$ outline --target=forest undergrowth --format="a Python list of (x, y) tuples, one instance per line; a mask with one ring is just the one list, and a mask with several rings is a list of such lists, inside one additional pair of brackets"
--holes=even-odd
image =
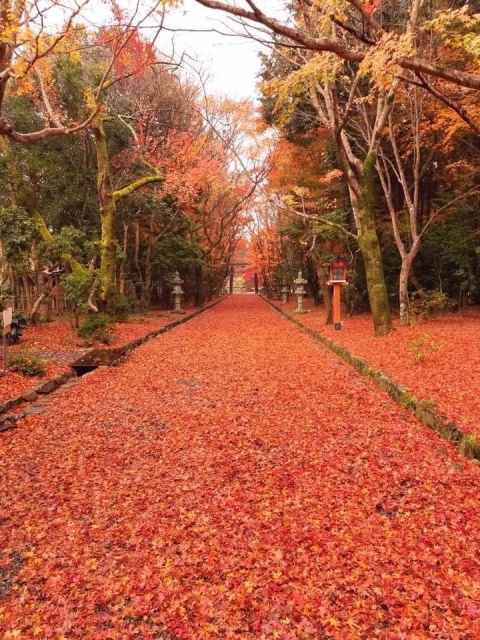
[[(72, 321), (62, 318), (35, 326), (28, 325), (20, 341), (14, 345), (8, 348), (8, 356), (16, 354), (33, 354), (45, 360), (46, 368), (44, 375), (28, 377), (16, 372), (7, 370), (6, 376), (0, 376), (0, 403), (17, 397), (45, 381), (54, 378), (71, 370), (69, 365), (91, 348), (116, 348), (121, 347), (136, 339), (165, 326), (179, 318), (167, 311), (156, 311), (143, 315), (131, 315), (127, 321), (114, 323), (111, 342), (107, 345), (99, 342), (87, 347), (83, 341), (75, 332)], [(186, 316), (195, 311), (194, 307), (185, 308)], [(3, 361), (0, 355), (0, 366), (3, 371)]]

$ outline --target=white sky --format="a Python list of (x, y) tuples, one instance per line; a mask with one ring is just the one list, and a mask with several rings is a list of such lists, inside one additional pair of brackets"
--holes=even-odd
[[(171, 51), (173, 42), (177, 59), (183, 51), (190, 57), (185, 59), (196, 69), (201, 69), (209, 78), (207, 82), (207, 92), (223, 94), (235, 99), (250, 98), (254, 97), (257, 78), (260, 68), (259, 51), (269, 52), (266, 48), (252, 40), (237, 36), (221, 35), (210, 30), (215, 29), (224, 33), (231, 33), (239, 29), (225, 13), (205, 8), (192, 0), (185, 0), (183, 5), (180, 9), (171, 10), (165, 21), (165, 28), (179, 30), (174, 33), (165, 31), (160, 42), (160, 48), (167, 56)], [(280, 0), (263, 1), (270, 11), (283, 4)]]
[[(168, 57), (173, 53), (176, 61), (185, 53), (183, 68), (186, 73), (199, 70), (206, 81), (207, 92), (225, 95), (234, 99), (254, 98), (260, 69), (259, 50), (268, 53), (269, 49), (252, 39), (238, 35), (243, 29), (232, 16), (220, 11), (206, 8), (192, 0), (183, 0), (181, 7), (168, 9), (161, 35), (157, 43), (159, 50)], [(285, 9), (286, 0), (257, 0), (257, 4), (264, 12), (281, 20), (287, 13)], [(106, 13), (99, 0), (92, 0), (85, 13), (92, 25), (97, 24)], [(131, 0), (119, 0), (120, 6), (129, 6)], [(248, 5), (241, 0), (237, 0), (238, 5), (249, 9)]]

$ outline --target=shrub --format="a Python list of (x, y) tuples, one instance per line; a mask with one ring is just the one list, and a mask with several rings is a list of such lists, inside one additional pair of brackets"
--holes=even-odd
[(62, 281), (65, 291), (65, 300), (70, 303), (75, 319), (75, 328), (78, 328), (79, 324), (80, 314), (88, 312), (88, 299), (94, 283), (95, 277), (95, 271), (80, 269), (63, 276)]
[(90, 315), (86, 316), (85, 320), (78, 330), (78, 335), (84, 339), (84, 343), (89, 346), (96, 342), (100, 342), (107, 345), (111, 343), (114, 337), (112, 325), (110, 317), (105, 314), (100, 313), (98, 314)]
[(411, 352), (413, 361), (416, 363), (423, 361), (427, 355), (431, 355), (435, 353), (445, 346), (445, 343), (441, 341), (437, 341), (427, 333), (421, 333), (423, 334), (408, 347)]
[(115, 307), (115, 320), (119, 322), (123, 322), (127, 320), (128, 317), (131, 312), (131, 307), (127, 297), (123, 294), (116, 292), (114, 301)]
[(432, 317), (440, 315), (452, 309), (452, 308), (455, 303), (444, 293), (439, 290), (426, 291), (421, 289), (411, 294), (410, 306), (410, 310), (415, 317), (424, 319), (428, 317)]
[(41, 376), (45, 374), (46, 370), (46, 362), (37, 354), (33, 352), (29, 352), (31, 353), (16, 354), (8, 358), (7, 365), (10, 370), (18, 372), (26, 376)]
[(23, 314), (19, 312), (14, 312), (11, 325), (10, 332), (6, 336), (6, 340), (8, 344), (14, 344), (18, 342), (23, 334), (23, 332), (28, 323), (28, 318)]

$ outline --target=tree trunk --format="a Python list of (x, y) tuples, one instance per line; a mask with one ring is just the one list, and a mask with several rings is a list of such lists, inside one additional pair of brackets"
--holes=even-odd
[(23, 277), (22, 275), (22, 282), (25, 293), (26, 307), (27, 312), (31, 312), (33, 305), (33, 303), (30, 289), (30, 285), (28, 277), (24, 275)]
[(135, 222), (135, 236), (134, 259), (134, 265), (138, 278), (138, 282), (135, 288), (136, 298), (139, 303), (143, 305), (144, 293), (144, 280), (142, 272), (140, 266), (139, 262), (140, 244), (140, 226), (139, 222)]
[(123, 248), (124, 258), (121, 264), (119, 282), (119, 290), (122, 295), (126, 294), (125, 293), (125, 269), (126, 257), (128, 246), (128, 236), (129, 224), (124, 222), (124, 227)]
[(196, 285), (195, 296), (195, 306), (202, 307), (205, 303), (205, 294), (204, 275), (203, 266), (198, 264), (195, 268)]
[(375, 154), (370, 153), (365, 161), (361, 187), (362, 191), (358, 209), (359, 228), (358, 233), (358, 244), (364, 261), (369, 299), (374, 326), (374, 336), (380, 336), (386, 335), (393, 330), (393, 326), (384, 274), (382, 254), (376, 228), (374, 209), (374, 183)]
[(409, 326), (410, 322), (408, 289), (408, 273), (409, 269), (405, 260), (402, 261), (399, 279), (399, 317), (401, 326)]
[(150, 307), (150, 303), (152, 284), (152, 262), (153, 240), (153, 231), (151, 227), (150, 231), (147, 248), (145, 260), (145, 275), (144, 298), (144, 305), (146, 310)]
[(402, 256), (402, 260), (399, 281), (399, 306), (400, 322), (401, 326), (410, 326), (410, 315), (408, 289), (411, 271), (414, 260), (420, 248), (420, 242), (418, 239), (407, 254)]
[(100, 310), (113, 315), (115, 305), (114, 301), (116, 272), (116, 248), (115, 233), (116, 207), (111, 180), (109, 159), (108, 154), (107, 140), (103, 125), (103, 120), (100, 114), (93, 120), (93, 125), (97, 162), (97, 184), (101, 221), (101, 258), (100, 271), (101, 279)]
[(34, 325), (37, 323), (39, 314), (42, 306), (45, 302), (45, 300), (49, 298), (51, 293), (52, 287), (51, 283), (47, 281), (44, 285), (42, 293), (40, 295), (33, 305), (31, 314), (30, 318), (30, 322)]
[(311, 253), (312, 260), (316, 271), (324, 303), (325, 311), (325, 317), (324, 324), (327, 325), (333, 324), (333, 316), (332, 295), (326, 279), (325, 270), (320, 260), (317, 250), (313, 249)]

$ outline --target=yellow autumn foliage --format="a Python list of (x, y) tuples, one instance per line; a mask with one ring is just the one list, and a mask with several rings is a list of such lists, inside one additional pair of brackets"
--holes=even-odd
[(293, 72), (285, 79), (275, 79), (263, 84), (262, 88), (267, 95), (271, 95), (277, 97), (275, 108), (276, 112), (279, 116), (279, 124), (287, 122), (292, 115), (300, 99), (308, 94), (313, 83), (323, 84), (329, 82), (333, 82), (345, 63), (333, 54), (325, 53), (315, 54), (298, 69)]
[(376, 86), (385, 88), (390, 85), (394, 77), (398, 72), (398, 68), (396, 64), (398, 58), (411, 56), (414, 52), (413, 40), (411, 34), (398, 35), (394, 33), (385, 33), (376, 47), (370, 49), (363, 60), (360, 65), (360, 71), (362, 75), (370, 77)]

